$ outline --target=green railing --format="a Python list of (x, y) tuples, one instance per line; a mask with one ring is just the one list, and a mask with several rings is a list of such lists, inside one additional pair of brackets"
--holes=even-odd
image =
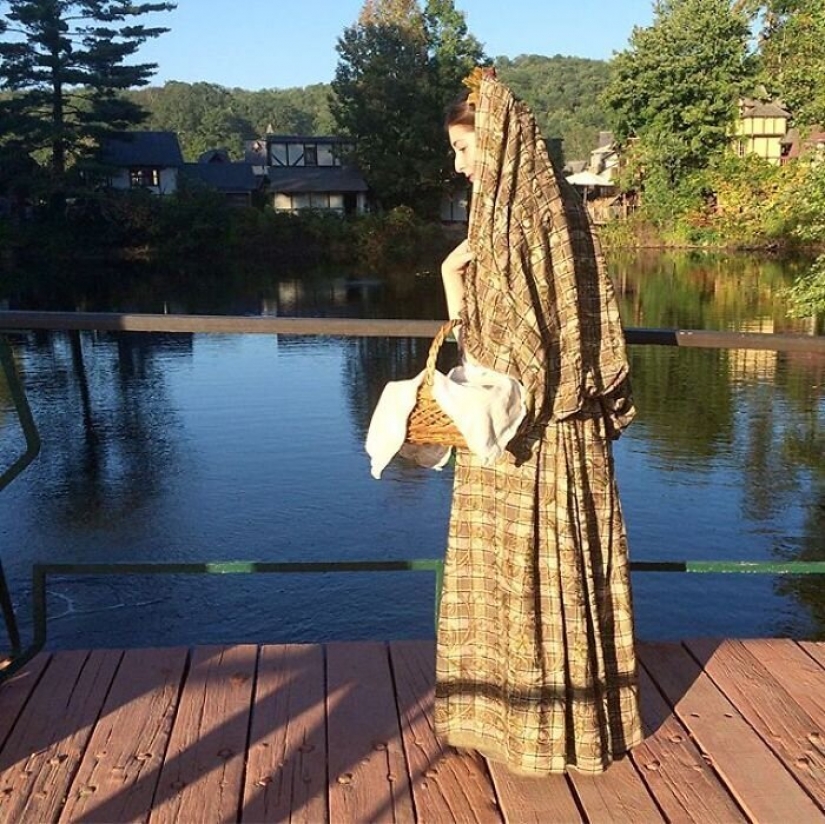
[[(0, 673), (0, 682), (18, 670), (47, 644), (48, 615), (47, 580), (50, 576), (81, 575), (272, 574), (415, 571), (435, 573), (435, 613), (437, 618), (444, 563), (439, 559), (333, 562), (278, 562), (232, 561), (193, 563), (34, 564), (32, 574), (33, 642), (23, 651), (5, 576), (0, 564), (0, 598), (11, 648), (10, 663)], [(159, 315), (133, 315), (97, 313), (0, 312), (0, 330), (71, 330), (312, 335), (374, 337), (432, 337), (441, 325), (438, 321), (418, 321)], [(627, 329), (625, 333), (628, 344), (709, 348), (751, 349), (825, 354), (825, 337), (655, 329)], [(713, 561), (631, 561), (631, 571), (670, 573), (740, 573), (782, 575), (825, 574), (825, 562), (762, 562), (717, 560)], [(16, 373), (8, 342), (0, 335), (0, 359), (27, 442), (27, 452), (0, 476), (0, 491), (26, 468), (40, 451), (40, 440), (23, 387)]]
[[(27, 398), (24, 387), (16, 370), (11, 347), (5, 337), (0, 336), (0, 363), (26, 443), (26, 449), (13, 463), (0, 474), (0, 492), (6, 487), (28, 467), (40, 452), (41, 442)], [(5, 573), (0, 558), (0, 602), (10, 647), (10, 655), (13, 660), (21, 656), (21, 644), (19, 631)]]

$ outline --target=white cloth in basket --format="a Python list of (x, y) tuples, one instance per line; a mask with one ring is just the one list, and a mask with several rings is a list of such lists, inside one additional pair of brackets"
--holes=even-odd
[[(526, 413), (525, 390), (518, 381), (506, 375), (483, 367), (465, 358), (464, 362), (446, 375), (436, 370), (433, 381), (433, 398), (452, 419), (464, 437), (469, 449), (487, 465), (498, 459), (517, 430)], [(415, 445), (405, 443), (408, 417), (415, 406), (417, 391), (425, 376), (423, 371), (412, 379), (390, 382), (385, 387), (372, 416), (366, 440), (366, 450), (371, 460), (371, 474), (378, 479), (394, 455), (399, 454), (424, 466), (440, 469), (449, 459), (451, 448), (437, 445)]]

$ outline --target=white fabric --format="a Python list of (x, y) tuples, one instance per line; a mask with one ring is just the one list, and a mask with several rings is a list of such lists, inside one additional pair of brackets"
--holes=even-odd
[[(432, 396), (454, 422), (472, 451), (487, 465), (499, 458), (526, 414), (525, 391), (520, 383), (509, 376), (485, 368), (466, 359), (463, 364), (453, 369), (446, 375), (435, 371)], [(371, 419), (366, 441), (366, 450), (371, 459), (371, 474), (378, 479), (394, 455), (400, 454), (424, 466), (440, 469), (447, 461), (451, 451), (449, 447), (428, 445), (419, 446), (404, 443), (408, 418), (415, 404), (417, 391), (424, 377), (424, 371), (413, 379), (389, 382), (384, 389)]]

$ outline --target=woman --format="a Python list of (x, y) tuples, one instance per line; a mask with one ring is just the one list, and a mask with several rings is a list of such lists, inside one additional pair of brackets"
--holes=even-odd
[(625, 530), (615, 484), (610, 443), (634, 417), (624, 342), (616, 301), (580, 198), (555, 172), (530, 110), (490, 74), (475, 72), (472, 92), (449, 110), (448, 131), (457, 170), (473, 182), (468, 238), (447, 257), (441, 270), (450, 316), (460, 318), (464, 356), (519, 380), (526, 391), (529, 413), (501, 460), (487, 467), (466, 449), (458, 452), (438, 634), (435, 721), (437, 735), (448, 745), (476, 750), (517, 772), (538, 775), (575, 769), (596, 774), (641, 740)]

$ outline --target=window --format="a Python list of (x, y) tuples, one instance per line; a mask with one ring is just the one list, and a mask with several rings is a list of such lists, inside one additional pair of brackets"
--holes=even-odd
[(160, 187), (160, 169), (153, 167), (139, 167), (129, 169), (130, 182), (131, 188), (154, 187)]
[(318, 166), (317, 149), (315, 144), (308, 144), (304, 146), (304, 166)]
[(270, 145), (270, 155), (269, 164), (273, 166), (284, 166), (288, 165), (287, 154), (287, 148), (286, 144), (280, 143), (274, 143)]

